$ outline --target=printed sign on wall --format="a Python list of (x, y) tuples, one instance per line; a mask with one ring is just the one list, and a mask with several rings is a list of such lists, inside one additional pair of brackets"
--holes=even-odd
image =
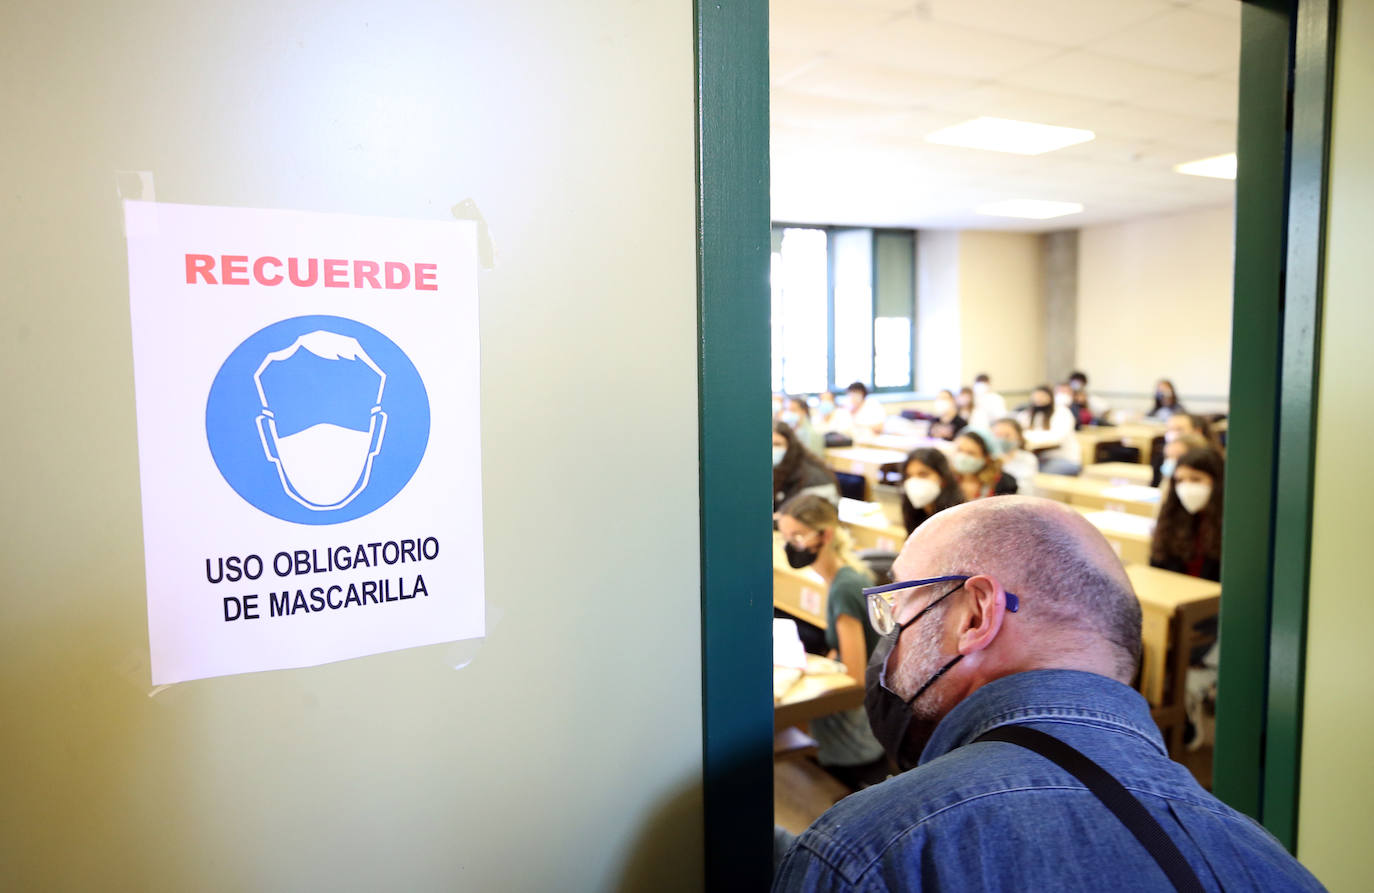
[(152, 673), (154, 685), (257, 670), (297, 667), (484, 635), (476, 231), (470, 221), (417, 221), (302, 212), (125, 202)]

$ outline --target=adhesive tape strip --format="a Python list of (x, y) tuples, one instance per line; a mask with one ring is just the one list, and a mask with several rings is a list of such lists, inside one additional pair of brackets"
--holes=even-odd
[(474, 221), (477, 226), (479, 260), (483, 270), (494, 270), (496, 253), (493, 240), (487, 223), (482, 213), (473, 199), (468, 198), (453, 206), (450, 210), (456, 219)]

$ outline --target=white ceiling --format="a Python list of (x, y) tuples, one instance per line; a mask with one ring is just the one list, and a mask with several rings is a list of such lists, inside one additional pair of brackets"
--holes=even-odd
[[(1235, 183), (1173, 173), (1177, 163), (1235, 151), (1241, 6), (1234, 0), (770, 0), (772, 213), (775, 221), (909, 227), (1054, 230), (1230, 202)], [(1000, 117), (1093, 130), (1097, 139), (1036, 157), (927, 144), (928, 132), (980, 116)], [(1007, 199), (1043, 199), (1083, 203), (1085, 212), (1042, 222), (973, 215), (974, 206)]]

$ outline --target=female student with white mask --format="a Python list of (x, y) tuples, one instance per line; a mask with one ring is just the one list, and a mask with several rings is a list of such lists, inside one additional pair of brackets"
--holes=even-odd
[(932, 448), (917, 448), (908, 454), (903, 469), (901, 508), (905, 527), (909, 534), (929, 517), (942, 510), (965, 501), (957, 480), (945, 456), (940, 450)]
[(812, 424), (809, 404), (804, 397), (790, 396), (786, 401), (778, 419), (792, 427), (802, 445), (818, 457), (823, 456), (825, 447), (823, 433), (817, 430)]
[(992, 454), (984, 437), (979, 433), (966, 429), (955, 440), (954, 451), (949, 460), (952, 470), (956, 473), (964, 500), (969, 501), (996, 495), (1012, 495), (1018, 492), (1018, 483), (1010, 474), (1004, 473), (999, 462)]
[(1017, 419), (1023, 430), (1025, 447), (1037, 455), (1042, 473), (1076, 475), (1081, 472), (1081, 450), (1075, 433), (1076, 423), (1072, 413), (1067, 405), (1055, 405), (1054, 398), (1048, 386), (1041, 385), (1032, 391), (1030, 406), (1022, 410)]
[(1152, 539), (1151, 562), (1153, 566), (1215, 581), (1220, 579), (1221, 540), (1224, 472), (1224, 459), (1209, 446), (1189, 450), (1179, 459), (1170, 485), (1166, 490)]
[(929, 437), (947, 440), (953, 440), (967, 424), (967, 419), (961, 414), (953, 393), (948, 390), (941, 390), (934, 402), (934, 416), (929, 429)]
[[(810, 567), (828, 584), (825, 637), (831, 657), (839, 660), (853, 679), (862, 684), (870, 656), (879, 638), (867, 619), (867, 611), (862, 589), (873, 584), (870, 572), (852, 549), (847, 532), (840, 524), (836, 506), (814, 495), (804, 493), (788, 500), (778, 510), (778, 526), (791, 567)], [(811, 720), (810, 733), (819, 744), (818, 762), (854, 790), (882, 780), (888, 773), (883, 748), (873, 735), (863, 707)]]
[(838, 505), (839, 496), (838, 485), (833, 473), (813, 454), (803, 446), (790, 426), (783, 422), (775, 424), (772, 440), (774, 505), (775, 509), (788, 499), (802, 492), (813, 493)]
[(993, 423), (992, 430), (1003, 471), (1013, 477), (1017, 483), (1019, 494), (1033, 494), (1034, 475), (1039, 472), (1039, 463), (1035, 456), (1024, 448), (1024, 441), (1021, 426), (1014, 418), (1002, 418)]

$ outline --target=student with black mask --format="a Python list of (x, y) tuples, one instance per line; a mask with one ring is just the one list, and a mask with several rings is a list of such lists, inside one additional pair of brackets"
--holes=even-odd
[[(870, 654), (878, 638), (867, 618), (863, 587), (872, 585), (872, 575), (851, 547), (848, 533), (840, 524), (836, 506), (814, 494), (801, 494), (786, 501), (778, 511), (777, 523), (791, 567), (810, 567), (828, 583), (825, 638), (832, 658), (840, 660), (854, 681), (863, 684)], [(833, 775), (855, 790), (884, 779), (888, 768), (883, 749), (873, 735), (862, 707), (811, 720), (810, 733), (820, 745), (818, 761)]]

